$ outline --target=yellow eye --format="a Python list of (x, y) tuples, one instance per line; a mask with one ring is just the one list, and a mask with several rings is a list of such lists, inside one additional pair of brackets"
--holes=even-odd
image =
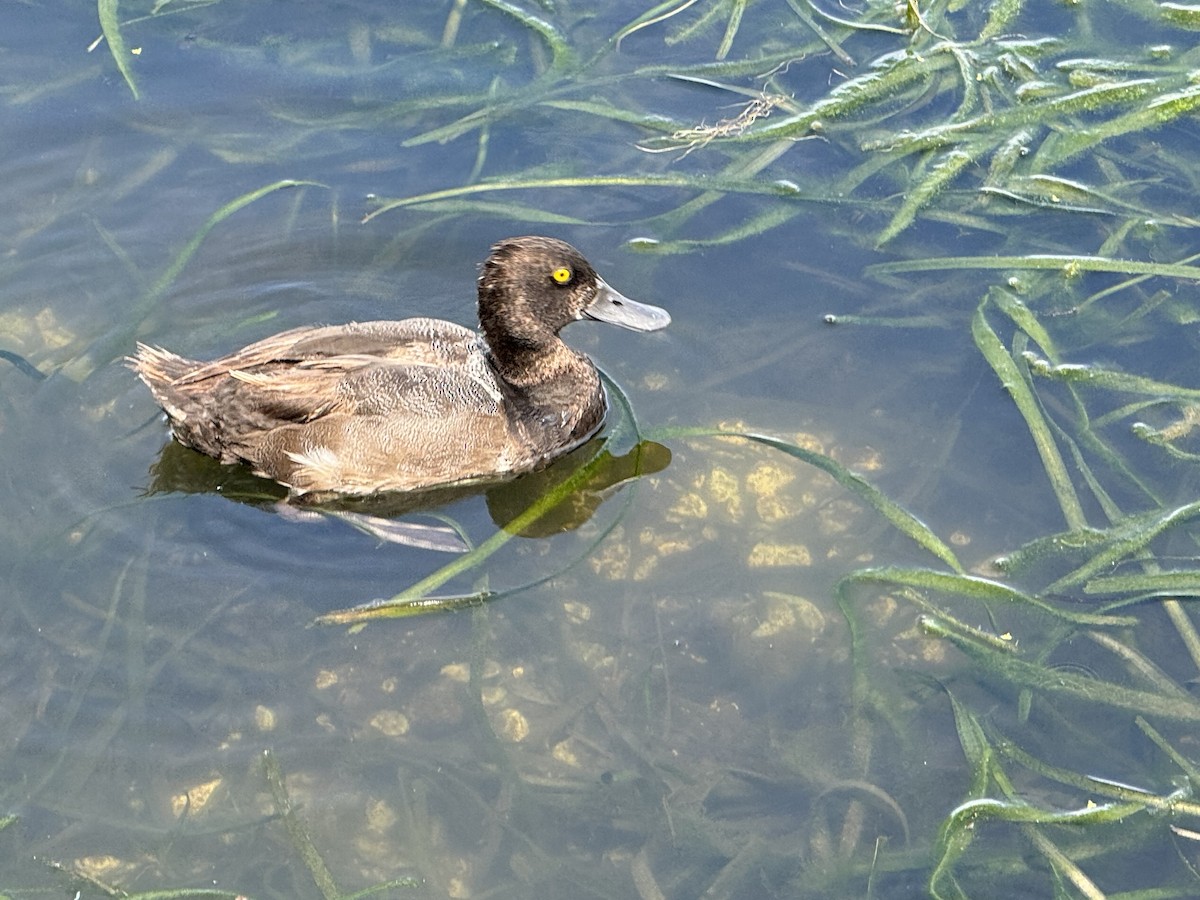
[(551, 276), (557, 284), (564, 285), (570, 282), (573, 276), (571, 269), (564, 267), (558, 267), (552, 271)]

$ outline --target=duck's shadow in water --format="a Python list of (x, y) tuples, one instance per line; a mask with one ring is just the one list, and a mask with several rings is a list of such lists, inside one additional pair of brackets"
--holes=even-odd
[(587, 464), (594, 470), (584, 483), (543, 515), (515, 533), (528, 538), (547, 537), (583, 526), (622, 483), (664, 470), (671, 462), (671, 452), (665, 445), (645, 440), (619, 456), (611, 454), (604, 437), (596, 437), (544, 468), (505, 481), (457, 485), (424, 492), (380, 494), (365, 497), (305, 498), (290, 497), (286, 487), (255, 475), (243, 465), (228, 465), (169, 440), (148, 472), (152, 478), (145, 493), (214, 493), (239, 502), (273, 511), (291, 518), (336, 517), (379, 539), (427, 549), (460, 552), (470, 549), (456, 529), (448, 526), (401, 520), (404, 516), (426, 513), (466, 497), (482, 494), (493, 522), (502, 529)]

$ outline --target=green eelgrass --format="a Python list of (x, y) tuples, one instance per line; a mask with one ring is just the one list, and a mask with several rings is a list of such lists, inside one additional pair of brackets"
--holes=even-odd
[(114, 60), (134, 99), (140, 99), (140, 93), (130, 63), (130, 51), (125, 44), (118, 15), (119, 0), (97, 0), (97, 10), (100, 24), (105, 41)]

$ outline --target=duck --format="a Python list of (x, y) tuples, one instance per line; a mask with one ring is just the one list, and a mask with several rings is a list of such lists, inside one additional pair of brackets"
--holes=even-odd
[(519, 236), (492, 245), (477, 279), (479, 332), (441, 319), (423, 317), (295, 328), (260, 340), (213, 361), (198, 361), (141, 342), (127, 362), (165, 412), (172, 435), (181, 444), (229, 464), (241, 464), (282, 485), (296, 498), (349, 497), (423, 491), (454, 485), (505, 480), (542, 467), (593, 437), (603, 425), (608, 401), (595, 363), (563, 341), (559, 331), (576, 320), (591, 319), (646, 333), (664, 328), (672, 321), (667, 310), (630, 299), (612, 288), (573, 245), (548, 236)]

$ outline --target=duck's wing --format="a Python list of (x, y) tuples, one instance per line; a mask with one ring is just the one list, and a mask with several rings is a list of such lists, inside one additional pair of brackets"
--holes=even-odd
[[(511, 473), (527, 464), (528, 451), (512, 429), (499, 385), (489, 369), (481, 375), (465, 365), (450, 368), (381, 363), (342, 375), (337, 388), (338, 402), (320, 415), (281, 425), (248, 437), (238, 452), (261, 473), (292, 488), (296, 493), (325, 492), (352, 494), (419, 489)], [(487, 365), (479, 353), (480, 365)]]
[(281, 422), (310, 422), (331, 414), (453, 417), (462, 415), (489, 416), (500, 414), (503, 393), (478, 336), (467, 329), (437, 320), (382, 322), (323, 329), (305, 329), (297, 341), (290, 335), (275, 336), (207, 366), (210, 371), (197, 371), (173, 383), (176, 390), (221, 395), (231, 407), (253, 407), (259, 414)]
[(300, 369), (351, 370), (382, 362), (407, 365), (452, 366), (460, 364), (479, 350), (479, 338), (473, 331), (457, 324), (430, 318), (413, 318), (399, 321), (374, 321), (332, 326), (303, 327), (283, 332), (251, 344), (232, 354), (210, 362), (197, 364), (169, 380), (178, 387), (233, 375), (274, 375), (293, 367)]
[[(508, 422), (500, 388), (477, 334), (460, 326), (434, 319), (413, 319), (397, 322), (369, 322), (340, 326), (295, 329), (263, 340), (221, 359), (203, 364), (143, 345), (131, 362), (168, 414), (174, 433), (182, 443), (227, 462), (244, 460), (271, 478), (300, 487), (290, 476), (296, 465), (288, 454), (298, 455), (326, 474), (366, 466), (398, 451), (403, 456), (441, 451), (448, 465), (465, 465), (461, 452), (445, 452), (446, 446), (478, 447), (507, 442)], [(317, 475), (301, 482), (315, 489), (338, 489)]]
[(311, 330), (294, 343), (293, 352), (309, 363), (340, 357), (369, 357), (401, 364), (443, 366), (456, 364), (479, 351), (480, 339), (474, 331), (457, 324), (433, 318), (413, 318), (400, 321), (375, 321)]

